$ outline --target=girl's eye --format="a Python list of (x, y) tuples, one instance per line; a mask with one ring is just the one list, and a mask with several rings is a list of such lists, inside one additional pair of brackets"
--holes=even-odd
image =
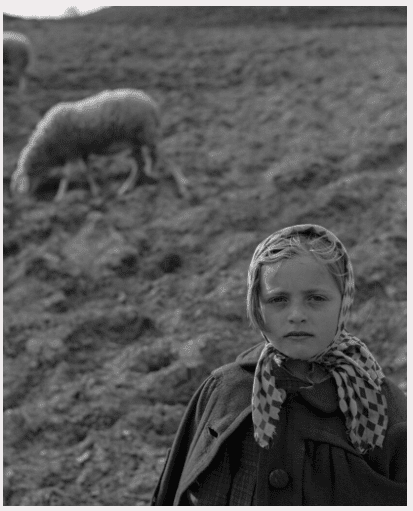
[(317, 302), (321, 302), (326, 301), (326, 298), (324, 296), (318, 295), (313, 295), (308, 298), (311, 300)]
[(271, 303), (281, 303), (287, 301), (287, 298), (284, 296), (276, 296), (274, 297), (273, 297), (268, 300), (270, 304)]

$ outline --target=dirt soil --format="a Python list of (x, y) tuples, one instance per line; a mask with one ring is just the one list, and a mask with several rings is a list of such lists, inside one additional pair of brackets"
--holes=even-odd
[[(390, 377), (406, 390), (406, 8), (398, 8), (296, 8), (158, 8), (120, 7), (106, 9), (88, 16), (63, 20), (24, 20), (5, 16), (4, 29), (25, 32), (34, 43), (36, 59), (25, 97), (7, 93), (4, 100), (4, 505), (147, 505), (189, 397), (209, 372), (260, 340), (247, 323), (245, 307), (247, 269), (256, 244), (273, 231), (297, 223), (318, 223), (334, 231), (347, 247), (355, 268), (356, 298), (349, 330), (365, 341)], [(163, 137), (161, 148), (166, 160), (181, 168), (190, 181), (191, 198), (179, 198), (169, 181), (139, 187), (119, 198), (115, 192), (121, 180), (102, 176), (103, 194), (93, 200), (85, 182), (75, 183), (60, 204), (47, 198), (11, 198), (8, 186), (20, 152), (38, 120), (58, 101), (80, 99), (106, 89), (134, 87), (149, 93), (161, 105)]]

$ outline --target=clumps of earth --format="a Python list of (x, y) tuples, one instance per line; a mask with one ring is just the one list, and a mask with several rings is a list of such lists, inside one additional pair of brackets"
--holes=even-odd
[[(167, 452), (191, 395), (210, 372), (261, 340), (247, 323), (245, 307), (247, 268), (256, 245), (271, 232), (296, 223), (316, 223), (331, 229), (347, 246), (355, 268), (356, 298), (348, 329), (365, 341), (389, 377), (406, 390), (406, 8), (337, 8), (283, 8), (158, 8), (121, 7), (104, 9), (88, 16), (58, 20), (28, 20), (4, 17), (4, 29), (24, 32), (36, 48), (36, 69), (23, 96), (4, 95), (4, 361), (4, 505), (148, 505)], [(77, 100), (103, 90), (130, 87), (146, 91), (161, 107), (163, 157), (181, 169), (190, 182), (191, 199), (179, 197), (169, 182), (140, 186), (119, 198), (115, 174), (102, 183), (101, 196), (92, 198), (86, 184), (74, 183), (61, 203), (29, 196), (15, 199), (7, 189), (20, 152), (38, 121), (56, 102)]]

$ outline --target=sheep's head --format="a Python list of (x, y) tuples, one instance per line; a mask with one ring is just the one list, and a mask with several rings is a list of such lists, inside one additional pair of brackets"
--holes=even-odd
[(15, 196), (22, 195), (37, 195), (45, 181), (46, 174), (45, 171), (41, 177), (35, 174), (29, 176), (27, 172), (23, 171), (21, 167), (18, 167), (12, 176), (10, 186), (11, 193)]
[(61, 166), (47, 167), (42, 166), (41, 171), (34, 173), (30, 172), (30, 176), (22, 167), (17, 167), (16, 171), (13, 173), (10, 184), (10, 189), (13, 196), (31, 195), (39, 199), (50, 199), (55, 195), (62, 177), (62, 170)]
[(141, 170), (150, 181), (152, 180), (157, 181), (163, 178), (163, 173), (160, 169), (158, 164), (152, 159), (149, 148), (145, 145), (141, 147), (141, 151), (143, 162), (144, 162), (143, 167)]
[(30, 189), (30, 181), (29, 176), (25, 173), (20, 172), (16, 171), (12, 176), (10, 186), (12, 194), (16, 195), (19, 194), (28, 194)]

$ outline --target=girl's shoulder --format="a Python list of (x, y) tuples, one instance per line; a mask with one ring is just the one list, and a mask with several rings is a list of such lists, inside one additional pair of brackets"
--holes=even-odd
[(382, 389), (387, 401), (389, 421), (392, 425), (400, 422), (405, 422), (407, 419), (407, 398), (405, 393), (392, 381), (387, 377), (385, 377), (382, 383)]
[(255, 368), (265, 342), (261, 342), (253, 346), (239, 354), (234, 361), (215, 369), (211, 374), (213, 378), (227, 382), (233, 381), (237, 383), (244, 381), (250, 382), (253, 377), (255, 370)]
[(252, 357), (248, 357), (246, 364), (242, 356), (240, 356), (233, 362), (226, 364), (215, 369), (211, 373), (201, 385), (194, 397), (195, 400), (202, 401), (204, 405), (216, 406), (223, 402), (227, 406), (229, 401), (241, 409), (250, 405), (254, 373), (254, 368), (256, 364), (256, 359), (258, 355), (255, 353)]

